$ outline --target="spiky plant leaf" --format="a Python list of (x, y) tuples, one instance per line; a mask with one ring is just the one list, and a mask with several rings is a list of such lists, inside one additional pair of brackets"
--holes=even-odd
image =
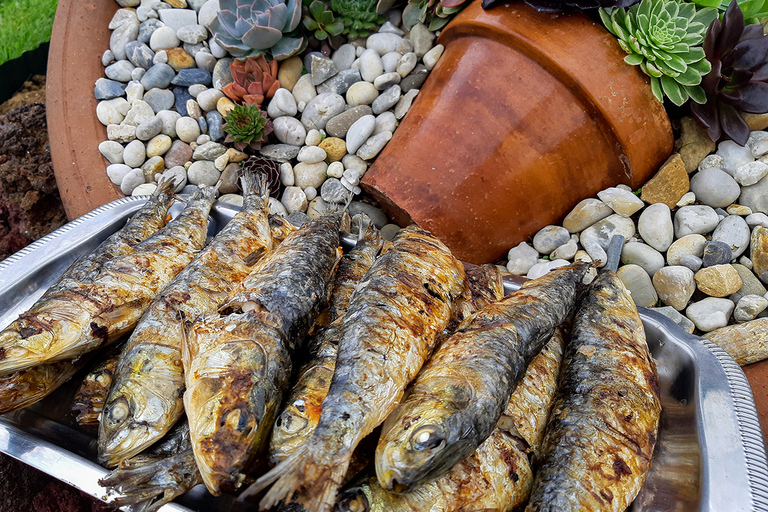
[(233, 142), (238, 150), (242, 150), (248, 147), (254, 150), (260, 149), (263, 142), (267, 140), (268, 135), (272, 130), (272, 125), (265, 112), (261, 111), (256, 105), (246, 105), (237, 105), (230, 111), (225, 119), (226, 123), (222, 127), (227, 134), (225, 142)]

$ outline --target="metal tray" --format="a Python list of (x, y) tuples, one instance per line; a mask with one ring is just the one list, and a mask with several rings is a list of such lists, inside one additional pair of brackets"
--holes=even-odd
[[(662, 410), (660, 431), (651, 469), (643, 488), (630, 511), (768, 512), (768, 465), (764, 440), (749, 384), (739, 366), (721, 349), (707, 340), (686, 333), (662, 315), (640, 307), (650, 349), (657, 362), (662, 396)], [(74, 424), (69, 408), (77, 384), (64, 386), (38, 404), (0, 417), (0, 451), (55, 477), (97, 498), (111, 499), (96, 481), (108, 471), (96, 463), (96, 440), (93, 432), (85, 432)], [(86, 254), (117, 229), (143, 204), (144, 198), (124, 198), (105, 205), (71, 222), (0, 263), (0, 330), (8, 325), (34, 302), (78, 256)], [(232, 496), (212, 497), (202, 485), (160, 509), (165, 512), (214, 511), (251, 512), (257, 508), (233, 500)], [(225, 203), (217, 203), (212, 212), (211, 233), (216, 233), (238, 210)], [(506, 282), (507, 292), (518, 288), (525, 279), (513, 278)], [(180, 211), (181, 205), (173, 205), (172, 215)]]

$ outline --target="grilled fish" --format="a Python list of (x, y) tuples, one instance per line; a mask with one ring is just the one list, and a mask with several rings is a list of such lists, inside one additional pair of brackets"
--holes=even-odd
[(348, 487), (341, 495), (336, 507), (336, 512), (473, 512), (478, 510), (505, 512), (514, 510), (527, 501), (533, 482), (533, 473), (527, 456), (538, 449), (554, 397), (563, 352), (564, 330), (560, 327), (532, 362), (510, 400), (500, 422), (489, 437), (468, 457), (454, 465), (448, 473), (431, 482), (416, 486), (410, 493), (398, 494), (383, 489), (374, 474), (366, 476), (359, 484)]
[(343, 324), (336, 365), (328, 395), (323, 402), (319, 423), (312, 436), (285, 460), (260, 479), (239, 498), (244, 499), (277, 480), (260, 504), (267, 508), (296, 494), (299, 503), (312, 511), (329, 510), (348, 467), (355, 448), (362, 439), (381, 423), (396, 405), (409, 381), (414, 377), (431, 351), (439, 335), (448, 324), (457, 299), (464, 291), (465, 272), (462, 265), (439, 240), (414, 225), (400, 231), (395, 238), (393, 247), (379, 257), (355, 289)]
[(266, 447), (273, 422), (291, 373), (291, 354), (303, 339), (328, 298), (333, 277), (341, 252), (339, 245), (339, 228), (344, 214), (339, 213), (317, 221), (308, 222), (287, 237), (278, 248), (263, 258), (217, 313), (204, 315), (191, 326), (183, 351), (186, 387), (184, 403), (188, 418), (195, 457), (205, 483), (211, 494), (218, 495), (224, 489), (237, 487), (242, 484), (248, 464)]
[(216, 188), (206, 187), (197, 190), (179, 216), (153, 235), (134, 246), (128, 253), (108, 259), (82, 283), (73, 279), (46, 296), (0, 334), (0, 373), (7, 373), (41, 364), (76, 358), (87, 352), (113, 341), (126, 334), (135, 326), (155, 295), (182, 270), (202, 247), (205, 240), (208, 214), (216, 194)]
[(646, 344), (644, 330), (635, 306), (622, 282), (612, 271), (602, 271), (581, 300), (575, 317), (571, 340), (566, 349), (559, 388), (542, 447), (540, 462), (527, 512), (584, 510), (599, 511), (623, 511), (633, 501), (644, 481), (655, 445), (661, 407), (659, 398), (658, 375)]
[(161, 438), (179, 419), (183, 412), (184, 377), (181, 359), (182, 341), (185, 335), (185, 321), (192, 321), (202, 314), (215, 311), (223, 303), (234, 286), (246, 277), (257, 261), (272, 249), (273, 244), (269, 227), (266, 186), (262, 187), (256, 175), (246, 174), (243, 181), (244, 201), (243, 207), (217, 235), (214, 239), (160, 294), (153, 302), (138, 324), (122, 353), (112, 387), (106, 401), (99, 432), (99, 456), (112, 467), (121, 461), (141, 452)]
[(78, 414), (75, 419), (80, 426), (98, 426), (106, 397), (113, 382), (116, 368), (119, 360), (119, 351), (101, 361), (86, 375), (75, 396), (72, 408)]
[(327, 320), (331, 323), (325, 327), (309, 342), (309, 360), (300, 371), (296, 383), (290, 393), (282, 413), (279, 415), (272, 433), (270, 445), (270, 461), (274, 463), (282, 461), (300, 445), (314, 430), (319, 419), (322, 401), (327, 394), (335, 367), (338, 341), (341, 334), (341, 322), (348, 306), (354, 287), (373, 263), (382, 245), (382, 239), (376, 227), (370, 224), (360, 236), (354, 248), (344, 255), (340, 261), (335, 278), (327, 312)]
[(4, 414), (33, 404), (41, 400), (69, 379), (80, 369), (84, 366), (84, 361), (75, 362), (67, 360), (54, 363), (42, 364), (14, 372), (0, 377), (0, 414)]
[(146, 452), (121, 462), (119, 468), (112, 471), (98, 482), (102, 486), (124, 495), (110, 503), (130, 512), (153, 512), (176, 497), (187, 492), (202, 481), (194, 459), (190, 440), (188, 423), (183, 419), (154, 447)]
[(590, 265), (583, 263), (555, 269), (537, 280), (528, 282), (518, 291), (498, 302), (487, 306), (466, 320), (461, 328), (438, 348), (410, 388), (407, 396), (385, 423), (376, 451), (376, 472), (382, 487), (399, 492), (405, 492), (445, 474), (456, 463), (473, 452), (492, 432), (529, 364), (556, 329), (571, 313), (580, 285)]

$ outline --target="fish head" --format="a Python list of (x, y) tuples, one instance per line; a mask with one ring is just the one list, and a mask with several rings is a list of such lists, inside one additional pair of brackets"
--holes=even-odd
[(366, 484), (354, 486), (340, 493), (334, 508), (332, 512), (371, 512), (376, 509), (372, 506), (374, 497), (371, 493), (371, 488)]
[(407, 492), (417, 486), (435, 479), (450, 470), (469, 446), (474, 443), (476, 429), (472, 418), (465, 410), (474, 393), (472, 386), (463, 378), (457, 376), (431, 379), (428, 387), (415, 386), (409, 396), (385, 421), (376, 451), (375, 464), (377, 477), (382, 488), (400, 493)]

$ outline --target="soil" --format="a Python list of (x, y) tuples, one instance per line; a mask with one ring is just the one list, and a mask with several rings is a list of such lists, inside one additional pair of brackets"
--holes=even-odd
[[(58, 192), (52, 168), (45, 113), (45, 76), (36, 76), (25, 83), (21, 91), (0, 106), (0, 261), (8, 256), (64, 224), (67, 220)], [(113, 508), (13, 458), (0, 454), (0, 512), (34, 511), (39, 512), (110, 512)]]

